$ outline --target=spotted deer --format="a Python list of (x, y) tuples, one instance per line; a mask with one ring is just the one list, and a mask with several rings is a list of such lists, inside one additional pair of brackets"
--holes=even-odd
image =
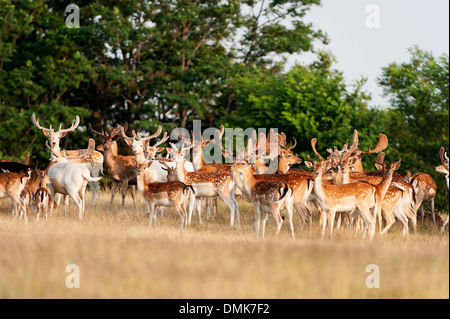
[(281, 209), (286, 208), (292, 237), (294, 238), (294, 230), (292, 218), (293, 200), (293, 189), (289, 187), (288, 183), (281, 181), (257, 180), (252, 173), (251, 166), (245, 159), (244, 162), (234, 163), (231, 168), (233, 172), (240, 174), (243, 182), (243, 189), (240, 191), (247, 193), (251, 203), (253, 204), (255, 212), (255, 230), (258, 237), (261, 223), (261, 213), (263, 214), (262, 225), (262, 237), (265, 237), (265, 227), (269, 214), (273, 216), (276, 224), (276, 235), (278, 236), (282, 226), (283, 219), (281, 216)]
[(375, 224), (374, 211), (376, 207), (376, 188), (371, 184), (362, 182), (358, 182), (340, 185), (323, 185), (322, 180), (323, 175), (330, 167), (331, 159), (326, 160), (316, 151), (315, 146), (317, 139), (311, 139), (311, 144), (314, 152), (320, 161), (316, 161), (307, 156), (310, 161), (304, 162), (308, 167), (313, 169), (314, 179), (314, 192), (317, 199), (324, 212), (325, 216), (322, 231), (323, 236), (327, 221), (326, 215), (330, 214), (330, 233), (332, 236), (333, 232), (336, 211), (345, 212), (352, 212), (354, 211), (360, 215), (364, 223), (362, 236), (363, 238), (367, 230), (371, 240), (375, 233)]
[(12, 209), (12, 214), (13, 220), (17, 217), (17, 213), (14, 209), (14, 207), (18, 207), (24, 213), (25, 219), (25, 224), (29, 223), (28, 222), (27, 217), (27, 208), (21, 196), (22, 192), (30, 178), (31, 172), (31, 168), (24, 174), (12, 172), (6, 172), (0, 173), (0, 199), (6, 198), (10, 198), (13, 204)]
[[(74, 150), (65, 150), (61, 151), (60, 146), (60, 139), (66, 136), (66, 134), (75, 130), (79, 126), (80, 120), (79, 116), (76, 116), (75, 122), (68, 129), (63, 129), (61, 124), (57, 132), (51, 126), (48, 128), (42, 127), (36, 119), (35, 114), (32, 114), (31, 120), (34, 126), (43, 132), (48, 139), (51, 147), (63, 157), (67, 159), (70, 162), (87, 163), (92, 177), (97, 178), (101, 172), (103, 175), (103, 167), (104, 157), (100, 152), (96, 151), (90, 152), (86, 149)], [(95, 199), (95, 195), (97, 195), (97, 205), (100, 206), (100, 184), (97, 182), (89, 182), (89, 186), (91, 190), (91, 204), (94, 205)], [(51, 161), (49, 168), (53, 163)]]
[(137, 180), (137, 185), (138, 189), (142, 194), (147, 205), (150, 220), (149, 221), (149, 226), (152, 226), (152, 221), (154, 221), (156, 226), (156, 206), (173, 207), (181, 218), (181, 230), (187, 226), (188, 208), (189, 202), (195, 200), (194, 191), (193, 187), (178, 181), (159, 182), (155, 181), (150, 183), (145, 181), (144, 173), (146, 168), (151, 165), (151, 162), (142, 163), (138, 163), (134, 160), (130, 160), (130, 163), (136, 168)]
[[(223, 171), (207, 173), (199, 172), (188, 172), (184, 167), (185, 159), (193, 145), (186, 147), (182, 146), (179, 150), (176, 145), (172, 143), (169, 144), (172, 146), (172, 151), (177, 168), (178, 181), (193, 186), (195, 193), (197, 210), (199, 217), (199, 221), (201, 224), (201, 206), (199, 203), (198, 199), (218, 196), (223, 200), (230, 210), (230, 226), (234, 226), (234, 218), (236, 213), (238, 226), (240, 223), (238, 206), (235, 199), (235, 193), (236, 187), (231, 172), (227, 171)], [(190, 210), (188, 223), (190, 224), (192, 210)]]

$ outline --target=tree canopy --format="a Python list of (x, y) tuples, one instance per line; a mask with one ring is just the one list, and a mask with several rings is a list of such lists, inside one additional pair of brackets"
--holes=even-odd
[[(276, 128), (297, 139), (296, 151), (303, 157), (311, 152), (310, 139), (316, 136), (319, 150), (334, 146), (341, 147), (352, 135), (354, 128), (359, 130), (361, 147), (375, 144), (380, 133), (386, 133), (390, 142), (386, 153), (389, 158), (403, 157), (402, 171), (432, 173), (440, 188), (444, 188), (442, 176), (434, 172), (434, 166), (439, 164), (438, 149), (443, 146), (448, 150), (449, 67), (447, 55), (438, 57), (417, 47), (410, 48), (410, 61), (395, 61), (382, 69), (378, 84), (383, 87), (390, 102), (388, 107), (369, 108), (370, 94), (364, 89), (365, 79), (349, 84), (345, 81), (343, 72), (335, 69), (332, 52), (316, 52), (313, 44), (318, 41), (327, 44), (329, 40), (323, 31), (304, 21), (311, 7), (319, 5), (320, 0), (194, 0), (172, 0), (76, 1), (80, 11), (80, 28), (67, 28), (64, 14), (67, 2), (55, 0), (5, 0), (0, 3), (0, 131), (2, 138), (0, 157), (21, 161), (31, 154), (31, 160), (46, 163), (48, 159), (44, 135), (31, 125), (30, 116), (35, 113), (43, 126), (68, 126), (78, 114), (81, 118), (81, 127), (62, 141), (62, 148), (85, 148), (90, 136), (86, 127), (89, 122), (96, 129), (128, 124), (130, 128), (149, 132), (161, 124), (164, 130), (171, 130), (175, 125), (191, 129), (193, 119), (203, 120), (203, 127), (217, 127), (222, 124), (231, 127)], [(289, 55), (311, 51), (316, 57), (310, 65), (298, 64), (286, 70), (286, 59)], [(373, 168), (373, 157), (367, 156), (366, 165)]]

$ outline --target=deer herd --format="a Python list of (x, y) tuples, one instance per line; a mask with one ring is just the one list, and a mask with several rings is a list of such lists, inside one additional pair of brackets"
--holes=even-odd
[[(44, 171), (32, 166), (7, 160), (0, 160), (0, 198), (10, 198), (12, 203), (12, 217), (28, 222), (27, 212), (30, 208), (35, 213), (37, 222), (42, 215), (46, 221), (56, 206), (56, 194), (64, 197), (64, 211), (66, 216), (69, 196), (78, 207), (78, 219), (83, 219), (85, 208), (85, 190), (88, 183), (91, 190), (91, 205), (100, 205), (100, 181), (104, 165), (112, 181), (112, 188), (109, 206), (113, 205), (117, 187), (120, 182), (123, 210), (128, 186), (136, 208), (136, 188), (143, 197), (151, 226), (161, 217), (165, 207), (172, 207), (179, 217), (182, 230), (191, 224), (194, 211), (198, 214), (198, 223), (202, 223), (202, 201), (206, 203), (207, 216), (214, 210), (217, 214), (217, 201), (220, 197), (230, 212), (230, 226), (240, 223), (238, 196), (254, 206), (254, 232), (264, 237), (267, 220), (271, 215), (276, 226), (276, 235), (280, 232), (283, 221), (287, 216), (291, 235), (294, 239), (294, 213), (299, 216), (300, 228), (312, 229), (313, 213), (318, 213), (321, 232), (323, 237), (328, 230), (331, 237), (337, 228), (344, 228), (372, 239), (376, 233), (384, 235), (397, 220), (401, 225), (403, 234), (408, 235), (410, 227), (416, 231), (418, 215), (424, 220), (423, 202), (431, 203), (431, 216), (434, 223), (439, 219), (442, 223), (442, 233), (450, 218), (443, 221), (434, 211), (434, 200), (437, 190), (436, 182), (427, 173), (403, 174), (397, 172), (402, 162), (401, 157), (392, 163), (386, 163), (384, 150), (388, 144), (388, 138), (380, 133), (377, 145), (367, 150), (360, 150), (358, 132), (354, 131), (352, 142), (344, 144), (343, 148), (327, 149), (327, 157), (323, 157), (316, 149), (318, 141), (315, 137), (310, 142), (315, 159), (308, 155), (304, 164), (313, 171), (290, 167), (303, 161), (291, 151), (297, 144), (295, 137), (288, 146), (286, 135), (272, 131), (268, 134), (254, 132), (248, 137), (245, 149), (236, 148), (236, 152), (222, 148), (223, 125), (213, 139), (186, 138), (179, 134), (177, 143), (169, 143), (170, 147), (165, 148), (160, 146), (170, 139), (166, 131), (156, 144), (151, 145), (150, 141), (161, 135), (162, 129), (160, 125), (155, 133), (144, 137), (133, 130), (127, 136), (127, 127), (107, 130), (94, 130), (89, 123), (88, 128), (100, 141), (95, 151), (95, 139), (90, 139), (87, 149), (73, 150), (61, 150), (59, 141), (68, 133), (76, 130), (80, 123), (78, 115), (70, 128), (56, 130), (41, 126), (33, 113), (31, 121), (47, 137), (46, 146), (50, 154), (49, 166)], [(229, 164), (204, 162), (203, 149), (211, 144), (217, 145)], [(449, 188), (449, 159), (443, 146), (439, 153), (441, 165), (434, 167), (437, 172), (445, 174), (446, 182)], [(364, 169), (362, 162), (363, 155), (377, 152), (374, 171)], [(117, 140), (121, 137), (130, 148), (134, 155), (119, 155)], [(167, 157), (157, 157), (166, 148)], [(269, 159), (276, 167), (266, 165)], [(189, 156), (192, 150), (192, 163)]]

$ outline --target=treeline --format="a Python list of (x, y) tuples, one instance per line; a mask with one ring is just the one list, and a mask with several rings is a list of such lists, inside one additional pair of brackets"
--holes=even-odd
[[(47, 163), (49, 155), (44, 146), (45, 138), (30, 122), (31, 115), (35, 113), (43, 126), (68, 126), (77, 114), (82, 119), (80, 128), (63, 141), (62, 147), (85, 148), (91, 133), (85, 128), (88, 122), (96, 129), (128, 124), (131, 129), (152, 133), (160, 123), (166, 131), (178, 125), (190, 129), (194, 119), (201, 119), (203, 128), (224, 125), (230, 127), (276, 128), (297, 139), (295, 151), (303, 157), (311, 151), (310, 142), (312, 137), (318, 138), (320, 151), (332, 146), (341, 147), (358, 128), (361, 148), (375, 145), (379, 133), (387, 134), (390, 143), (386, 151), (388, 160), (404, 159), (400, 171), (427, 172), (435, 178), (439, 188), (438, 206), (445, 206), (443, 177), (432, 169), (439, 163), (439, 148), (443, 146), (448, 150), (449, 68), (447, 55), (438, 57), (416, 47), (410, 48), (410, 60), (393, 63), (384, 68), (378, 81), (391, 101), (388, 108), (369, 108), (370, 95), (364, 91), (364, 79), (352, 85), (345, 84), (342, 72), (333, 68), (333, 58), (330, 53), (314, 51), (313, 41), (329, 42), (324, 32), (303, 21), (311, 6), (320, 5), (320, 0), (262, 1), (249, 0), (147, 1), (142, 0), (108, 1), (78, 1), (81, 28), (67, 28), (64, 12), (68, 3), (63, 1), (23, 0), (0, 2), (0, 135), (0, 158), (22, 161), (30, 154), (32, 162)], [(290, 53), (316, 52), (316, 60), (308, 65), (298, 65), (286, 71), (285, 60)], [(373, 156), (367, 156), (365, 163), (368, 170), (373, 169)]]

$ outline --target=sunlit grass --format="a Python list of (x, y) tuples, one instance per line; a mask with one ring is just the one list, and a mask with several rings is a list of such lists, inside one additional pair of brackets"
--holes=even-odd
[[(30, 212), (28, 225), (11, 221), (8, 202), (3, 200), (0, 213), (0, 287), (0, 298), (449, 298), (449, 242), (448, 231), (443, 235), (431, 224), (420, 225), (417, 233), (412, 233), (406, 238), (401, 235), (401, 228), (396, 224), (385, 237), (376, 236), (372, 242), (355, 237), (353, 232), (337, 230), (332, 238), (321, 238), (316, 216), (311, 232), (299, 230), (299, 218), (295, 215), (296, 239), (292, 241), (286, 220), (278, 238), (274, 238), (275, 232), (273, 223), (269, 223), (264, 240), (256, 237), (253, 231), (253, 210), (250, 204), (239, 201), (241, 226), (229, 227), (230, 217), (227, 207), (219, 202), (219, 216), (204, 217), (201, 226), (196, 215), (192, 217), (192, 225), (182, 232), (179, 228), (179, 217), (170, 209), (166, 209), (163, 217), (158, 219), (158, 227), (149, 228), (144, 203), (138, 193), (136, 209), (128, 196), (125, 211), (120, 210), (121, 196), (117, 193), (113, 209), (108, 209), (110, 192), (101, 193), (101, 208), (90, 206), (90, 193), (87, 192), (86, 214), (82, 221), (78, 220), (76, 206), (71, 203), (66, 217), (61, 205), (46, 222), (35, 223), (35, 218)], [(80, 266), (80, 289), (66, 287), (66, 267), (69, 263)], [(380, 288), (366, 288), (366, 267), (371, 263), (380, 267)]]

